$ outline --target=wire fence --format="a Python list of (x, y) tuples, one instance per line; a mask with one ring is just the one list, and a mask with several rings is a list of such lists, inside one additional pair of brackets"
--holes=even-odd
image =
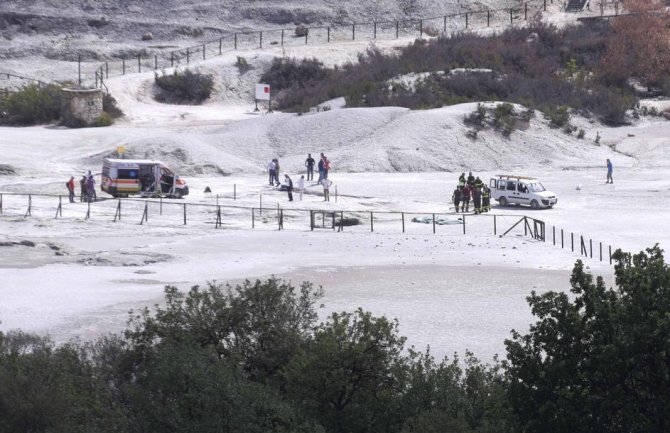
[[(547, 4), (553, 4), (553, 0), (531, 0), (515, 8), (493, 9), (482, 9), (430, 17), (389, 21), (379, 21), (311, 27), (285, 28), (234, 32), (188, 47), (149, 56), (128, 57), (113, 61), (107, 61), (99, 66), (83, 80), (97, 87), (106, 88), (104, 81), (112, 76), (160, 70), (187, 65), (221, 55), (225, 52), (256, 49), (272, 46), (294, 46), (364, 40), (388, 40), (409, 37), (440, 36), (462, 31), (478, 29), (508, 27), (525, 22), (532, 18), (536, 13), (547, 10)], [(611, 13), (618, 15), (621, 9), (619, 1), (601, 1), (592, 11), (589, 0), (582, 4), (589, 8), (591, 14), (596, 17)], [(81, 71), (78, 82), (82, 82)]]
[(207, 227), (211, 229), (293, 230), (306, 232), (321, 231), (365, 233), (405, 233), (415, 235), (476, 235), (515, 236), (561, 247), (586, 258), (612, 263), (613, 246), (580, 234), (552, 226), (547, 227), (544, 221), (525, 215), (504, 215), (484, 213), (478, 215), (449, 212), (385, 211), (282, 208), (278, 203), (276, 207), (257, 207), (186, 202), (182, 200), (128, 198), (106, 199), (69, 203), (67, 196), (47, 194), (4, 193), (0, 194), (0, 217), (32, 217), (101, 222), (105, 224), (128, 224), (155, 227)]
[(10, 92), (11, 93), (15, 92), (23, 86), (27, 84), (35, 84), (39, 87), (46, 86), (49, 84), (48, 83), (35, 78), (13, 74), (8, 72), (0, 71), (0, 95), (8, 96)]

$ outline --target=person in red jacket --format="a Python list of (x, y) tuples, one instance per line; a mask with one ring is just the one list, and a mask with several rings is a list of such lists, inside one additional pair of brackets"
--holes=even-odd
[(467, 185), (462, 188), (461, 203), (462, 201), (462, 208), (461, 212), (469, 212), (469, 206), (471, 194), (472, 191), (470, 186), (466, 184)]
[(75, 200), (74, 201), (75, 193), (75, 185), (74, 178), (72, 175), (70, 179), (66, 184), (69, 195), (69, 202), (74, 204)]

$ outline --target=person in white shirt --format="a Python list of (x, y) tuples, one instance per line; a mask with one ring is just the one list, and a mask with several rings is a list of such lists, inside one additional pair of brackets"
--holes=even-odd
[(322, 184), (324, 191), (324, 201), (329, 201), (329, 189), (333, 182), (326, 178), (323, 178), (320, 183)]
[(274, 182), (276, 170), (276, 166), (274, 160), (271, 160), (268, 164), (267, 166), (269, 175), (269, 184), (273, 186), (274, 186)]
[(298, 181), (298, 182), (299, 195), (301, 202), (303, 198), (303, 194), (305, 186), (305, 180), (304, 175), (301, 175), (301, 177)]

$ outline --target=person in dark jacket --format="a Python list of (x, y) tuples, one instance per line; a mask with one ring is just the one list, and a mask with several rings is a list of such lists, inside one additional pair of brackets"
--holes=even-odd
[(317, 182), (320, 183), (321, 181), (324, 177), (324, 155), (325, 154), (321, 153), (321, 158), (319, 159), (317, 167), (318, 167), (319, 175)]
[(80, 186), (80, 202), (82, 202), (87, 199), (88, 196), (86, 188), (86, 181), (87, 179), (85, 175), (79, 180)]
[(482, 211), (485, 212), (489, 212), (491, 208), (490, 203), (490, 189), (486, 186), (484, 186), (482, 194)]
[(473, 186), (476, 188), (480, 189), (484, 187), (484, 184), (482, 180), (478, 177), (477, 176), (473, 183)]
[(473, 192), (474, 214), (480, 214), (481, 212), (482, 196), (482, 192), (480, 188), (475, 188), (474, 187)]
[(462, 187), (466, 185), (466, 179), (464, 171), (460, 176), (458, 185)]
[(315, 163), (315, 161), (313, 157), (312, 159), (311, 153), (308, 153), (307, 160), (306, 158), (305, 165), (307, 169), (307, 181), (312, 180), (313, 180), (313, 170)]
[(462, 188), (461, 202), (462, 204), (461, 211), (464, 212), (469, 212), (469, 204), (471, 195), (471, 191), (470, 187), (467, 185)]
[(458, 214), (459, 210), (459, 206), (461, 199), (462, 192), (460, 186), (457, 186), (452, 195), (452, 200), (454, 204), (455, 208), (455, 210)]
[(469, 174), (467, 178), (467, 184), (470, 188), (471, 187), (473, 186), (475, 181), (475, 177), (473, 176), (472, 172), (469, 172)]
[(285, 183), (287, 187), (288, 197), (289, 201), (293, 201), (293, 197), (292, 193), (293, 191), (293, 183), (290, 177), (286, 174), (285, 175)]

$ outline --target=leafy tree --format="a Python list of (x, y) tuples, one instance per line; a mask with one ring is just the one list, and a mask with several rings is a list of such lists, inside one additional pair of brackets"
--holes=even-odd
[(0, 431), (9, 433), (42, 432), (123, 432), (127, 426), (125, 414), (120, 405), (114, 403), (104, 384), (94, 373), (82, 352), (76, 344), (68, 344), (57, 347), (49, 339), (19, 332), (11, 332), (5, 335), (0, 333), (0, 404)]
[(146, 308), (132, 317), (125, 335), (134, 346), (150, 348), (156, 341), (168, 339), (174, 341), (192, 341), (204, 347), (212, 347), (221, 358), (230, 359), (245, 370), (253, 381), (279, 380), (278, 372), (291, 358), (313, 328), (317, 318), (315, 306), (322, 293), (321, 289), (314, 289), (310, 283), (304, 282), (298, 290), (290, 284), (275, 278), (262, 282), (258, 279), (253, 283), (248, 280), (234, 288), (227, 285), (210, 284), (204, 290), (195, 285), (187, 294), (180, 292), (174, 287), (165, 287), (166, 307), (156, 306), (153, 314)]
[(601, 276), (594, 281), (592, 275), (586, 272), (581, 261), (576, 264), (571, 277), (573, 299), (565, 293), (550, 292), (540, 295), (533, 292), (528, 301), (538, 320), (526, 335), (514, 332), (511, 340), (506, 341), (508, 362), (507, 371), (510, 382), (510, 402), (523, 427), (522, 431), (567, 432), (661, 432), (670, 430), (670, 304), (670, 273), (659, 246), (632, 256), (619, 250), (615, 254), (616, 288), (607, 289)]
[(383, 317), (374, 317), (368, 312), (359, 309), (352, 313), (333, 313), (328, 321), (317, 328), (312, 339), (307, 343), (304, 351), (295, 357), (285, 369), (289, 395), (312, 416), (320, 421), (328, 431), (343, 432), (388, 431), (388, 413), (399, 390), (396, 369), (403, 361), (401, 355), (405, 338), (398, 335), (398, 324)]

